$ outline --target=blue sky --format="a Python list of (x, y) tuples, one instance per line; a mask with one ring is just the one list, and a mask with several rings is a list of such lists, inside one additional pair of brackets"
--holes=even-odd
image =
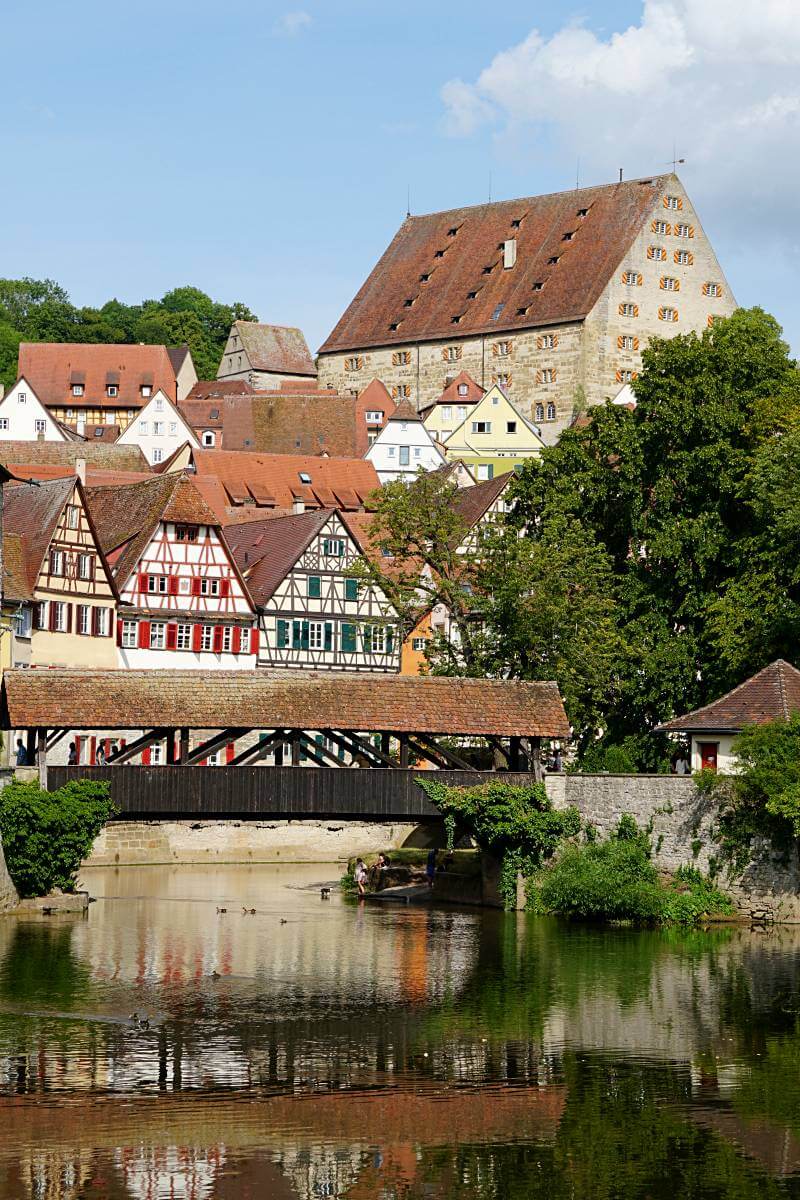
[(131, 303), (189, 282), (226, 301), (243, 300), (266, 321), (301, 325), (314, 351), (329, 331), (405, 215), (407, 186), (416, 213), (482, 201), (489, 191), (498, 199), (574, 186), (577, 158), (585, 184), (664, 170), (676, 144), (687, 163), (680, 169), (740, 304), (761, 304), (776, 314), (800, 351), (796, 207), (800, 152), (800, 33), (795, 0), (766, 0), (740, 13), (725, 0), (592, 1), (579, 7), (507, 0), (501, 7), (453, 0), (407, 0), (401, 5), (369, 0), (319, 0), (227, 6), (205, 0), (141, 0), (133, 6), (75, 0), (73, 4), (3, 0), (4, 70), (0, 143), (5, 170), (0, 205), (3, 276), (55, 277), (78, 303), (95, 304), (114, 296)]

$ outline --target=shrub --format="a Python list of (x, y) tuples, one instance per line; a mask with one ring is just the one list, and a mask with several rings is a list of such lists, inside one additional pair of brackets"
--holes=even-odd
[(0, 793), (0, 831), (9, 873), (22, 897), (44, 895), (56, 888), (72, 892), (81, 862), (88, 854), (97, 835), (115, 811), (107, 783), (81, 780), (72, 782), (53, 792), (44, 791), (34, 782), (11, 781)]

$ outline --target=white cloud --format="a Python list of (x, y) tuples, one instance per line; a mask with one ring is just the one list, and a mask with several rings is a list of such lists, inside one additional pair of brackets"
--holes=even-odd
[(674, 142), (688, 163), (683, 174), (702, 207), (712, 208), (728, 231), (751, 229), (756, 217), (762, 231), (794, 252), (795, 197), (800, 186), (800, 17), (797, 0), (761, 0), (756, 5), (727, 0), (644, 0), (639, 23), (603, 38), (578, 23), (567, 24), (548, 39), (534, 29), (522, 42), (498, 53), (473, 82), (452, 79), (441, 88), (448, 133), (467, 137), (486, 125), (502, 135), (502, 143), (518, 147), (546, 134), (548, 150), (567, 164), (579, 157), (585, 179), (612, 179), (621, 164), (629, 176), (664, 170)]
[(300, 10), (285, 12), (274, 25), (274, 33), (283, 36), (296, 36), (312, 24), (312, 17), (308, 12)]

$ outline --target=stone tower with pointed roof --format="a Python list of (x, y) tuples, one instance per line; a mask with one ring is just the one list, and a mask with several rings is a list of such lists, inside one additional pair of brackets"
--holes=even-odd
[(571, 419), (577, 400), (597, 403), (613, 397), (641, 369), (641, 353), (650, 338), (702, 330), (737, 306), (690, 199), (677, 176), (669, 175), (407, 218), (382, 257), (319, 351), (319, 383), (344, 391), (375, 375), (385, 382), (396, 400), (407, 398), (420, 410), (437, 400), (448, 377), (465, 370), (485, 389), (499, 383), (524, 415), (541, 427), (543, 440), (551, 444)]

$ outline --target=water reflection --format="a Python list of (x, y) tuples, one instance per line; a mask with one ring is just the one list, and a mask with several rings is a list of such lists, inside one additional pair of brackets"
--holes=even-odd
[[(800, 1196), (800, 931), (780, 929), (763, 936), (734, 928), (688, 935), (568, 928), (553, 922), (475, 910), (364, 907), (319, 899), (324, 867), (95, 870), (87, 881), (98, 899), (86, 918), (0, 923), (0, 1200), (47, 1197), (157, 1198), (344, 1197), (470, 1198)], [(131, 1013), (148, 1014), (149, 1028), (135, 1028)]]

